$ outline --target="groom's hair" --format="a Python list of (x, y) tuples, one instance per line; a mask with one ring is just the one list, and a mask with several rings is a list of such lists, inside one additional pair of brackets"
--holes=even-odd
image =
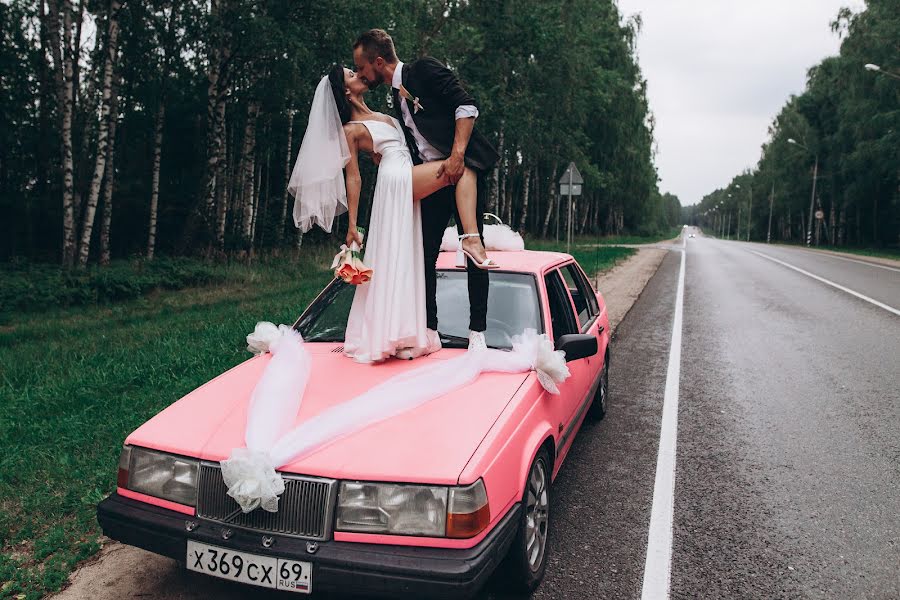
[(362, 47), (365, 56), (369, 63), (373, 63), (379, 55), (387, 62), (391, 64), (397, 63), (398, 60), (391, 36), (385, 31), (381, 29), (372, 29), (363, 33), (358, 37), (353, 46), (353, 50)]

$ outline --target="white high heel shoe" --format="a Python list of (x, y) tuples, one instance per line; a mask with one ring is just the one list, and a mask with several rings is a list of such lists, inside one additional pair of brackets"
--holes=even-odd
[(469, 252), (464, 249), (462, 245), (462, 241), (467, 238), (476, 237), (480, 237), (480, 233), (463, 234), (458, 236), (459, 243), (456, 256), (456, 266), (459, 268), (466, 268), (466, 256), (470, 259), (477, 268), (484, 270), (490, 270), (499, 268), (498, 264), (490, 258), (485, 258), (485, 260), (480, 262)]

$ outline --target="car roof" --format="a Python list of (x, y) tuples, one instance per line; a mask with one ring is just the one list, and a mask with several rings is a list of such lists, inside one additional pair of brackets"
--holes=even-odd
[[(556, 252), (522, 250), (524, 251), (488, 251), (488, 255), (500, 265), (498, 271), (507, 271), (537, 274), (541, 274), (548, 268), (573, 259), (570, 254)], [(438, 269), (455, 270), (455, 252), (441, 252), (436, 265)]]

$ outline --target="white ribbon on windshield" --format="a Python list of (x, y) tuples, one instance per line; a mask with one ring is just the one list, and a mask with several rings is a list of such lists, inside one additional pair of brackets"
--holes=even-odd
[(300, 334), (287, 325), (276, 326), (268, 322), (260, 322), (253, 333), (247, 336), (248, 348), (253, 353), (270, 352), (272, 356), (251, 396), (245, 434), (246, 448), (234, 448), (230, 457), (220, 463), (228, 493), (246, 514), (259, 507), (270, 512), (277, 512), (279, 495), (285, 490), (283, 480), (276, 470), (362, 429), (410, 410), (471, 383), (483, 372), (517, 373), (535, 370), (540, 383), (551, 395), (560, 393), (557, 386), (570, 376), (563, 351), (554, 350), (553, 341), (531, 328), (512, 338), (512, 350), (481, 349), (468, 351), (453, 359), (436, 361), (395, 376), (348, 401), (326, 410), (294, 427), (288, 427), (297, 421), (303, 394), (310, 376), (311, 359), (303, 344)]

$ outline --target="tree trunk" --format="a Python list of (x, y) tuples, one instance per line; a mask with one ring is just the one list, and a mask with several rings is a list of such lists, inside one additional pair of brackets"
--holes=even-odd
[(156, 117), (155, 127), (151, 192), (148, 235), (147, 258), (150, 260), (154, 259), (156, 238), (160, 173), (161, 157), (161, 153), (163, 138), (163, 131), (165, 116), (165, 99), (161, 98), (159, 104)]
[(108, 265), (110, 261), (110, 239), (111, 219), (113, 204), (113, 197), (115, 182), (115, 152), (117, 124), (119, 116), (119, 105), (118, 92), (121, 81), (121, 74), (114, 77), (110, 107), (109, 126), (109, 153), (106, 167), (100, 238), (100, 265)]
[[(70, 267), (74, 264), (76, 245), (72, 134), (72, 83), (73, 75), (71, 34), (72, 16), (71, 0), (62, 0), (61, 9), (59, 0), (48, 0), (47, 27), (54, 64), (54, 75), (56, 86), (58, 108), (60, 115), (61, 146), (63, 179), (62, 193), (63, 209), (63, 230), (62, 261), (64, 266)], [(59, 31), (61, 19), (63, 31)]]
[(878, 194), (874, 192), (873, 197), (872, 220), (872, 240), (873, 246), (878, 247), (879, 245), (878, 218)]
[[(81, 38), (85, 5), (87, 0), (81, 0), (79, 3), (78, 13), (76, 21), (76, 29), (73, 41), (73, 75), (72, 98), (73, 114), (77, 114), (78, 100), (78, 96), (80, 89), (80, 62)], [(101, 36), (97, 35), (98, 41)]]
[(280, 246), (287, 223), (287, 208), (291, 197), (288, 191), (288, 187), (292, 171), (292, 146), (293, 124), (296, 110), (288, 110), (287, 140), (287, 148), (285, 162), (285, 179), (283, 199), (281, 214), (276, 241), (276, 246)]
[(528, 212), (529, 198), (531, 183), (532, 168), (526, 167), (525, 171), (523, 187), (523, 196), (522, 207), (519, 219), (518, 231), (523, 232), (525, 229), (525, 225)]
[(583, 210), (582, 221), (578, 231), (578, 235), (583, 235), (592, 209), (592, 203), (586, 196), (582, 196), (583, 201), (582, 203), (584, 207)]
[(243, 191), (242, 195), (243, 211), (243, 222), (242, 237), (246, 250), (250, 250), (254, 204), (255, 148), (256, 126), (259, 110), (259, 101), (251, 100), (248, 104), (244, 138), (243, 161)]
[[(216, 161), (216, 246), (221, 254), (225, 252), (225, 225), (228, 220), (228, 202), (230, 195), (228, 192), (228, 176), (229, 172), (228, 167), (228, 136), (223, 133), (222, 138), (222, 145), (219, 149), (219, 157)], [(222, 108), (223, 114), (226, 106), (222, 102)], [(223, 124), (225, 121), (225, 115), (221, 116)]]
[(102, 110), (98, 130), (98, 147), (94, 173), (85, 213), (79, 250), (79, 265), (83, 266), (87, 264), (94, 218), (99, 197), (100, 186), (105, 169), (108, 147), (108, 118), (109, 120), (113, 67), (117, 59), (118, 25), (118, 11), (121, 5), (120, 0), (111, 0), (108, 22), (108, 37), (104, 70)]
[(254, 183), (254, 191), (252, 221), (250, 237), (250, 243), (251, 249), (253, 248), (256, 240), (256, 233), (260, 212), (260, 204), (262, 196), (261, 187), (263, 164), (255, 158), (254, 163), (260, 162), (256, 167), (256, 173)]
[[(74, 201), (74, 211), (76, 223), (80, 222), (83, 211), (82, 201), (84, 194), (83, 186), (91, 177), (93, 168), (91, 144), (91, 131), (98, 125), (95, 116), (99, 110), (96, 101), (96, 89), (102, 82), (103, 61), (98, 59), (87, 79), (86, 92), (80, 93), (79, 77), (76, 72), (73, 84), (73, 107), (72, 111), (73, 145), (74, 162), (73, 167), (73, 175), (75, 188)], [(100, 57), (102, 53), (104, 35), (95, 34), (95, 42), (91, 57)], [(102, 25), (102, 20), (98, 18), (95, 23), (98, 28)], [(77, 58), (72, 69), (78, 69), (78, 63)], [(80, 146), (78, 152), (74, 152), (74, 145)], [(80, 95), (81, 104), (80, 111), (77, 103)], [(79, 56), (76, 50), (75, 57)]]
[(198, 217), (202, 219), (208, 229), (207, 233), (214, 236), (217, 232), (209, 231), (215, 205), (218, 187), (217, 180), (223, 171), (218, 164), (223, 154), (225, 127), (225, 105), (227, 93), (230, 86), (232, 43), (231, 35), (218, 23), (220, 14), (224, 12), (223, 5), (228, 4), (230, 0), (210, 0), (210, 15), (217, 28), (209, 33), (209, 62), (207, 94), (207, 141), (206, 154), (207, 158), (200, 195), (190, 208), (183, 228), (178, 247), (179, 252), (184, 252), (191, 244), (195, 236)]
[(846, 242), (846, 210), (843, 206), (840, 211), (839, 221), (838, 236), (838, 246), (844, 246)]
[(830, 203), (830, 221), (831, 227), (830, 243), (835, 246), (837, 245), (836, 236), (836, 230), (837, 226), (835, 210), (834, 202), (833, 199)]
[[(270, 148), (266, 147), (265, 178), (263, 181), (265, 185), (265, 193), (260, 192), (262, 207), (259, 218), (263, 222), (263, 227), (260, 233), (259, 240), (259, 247), (262, 248), (264, 246), (265, 226), (268, 215), (268, 201), (271, 194), (271, 153)], [(262, 190), (262, 182), (259, 189)]]
[(498, 138), (498, 153), (500, 157), (493, 172), (493, 184), (491, 190), (491, 196), (488, 203), (487, 212), (498, 214), (500, 199), (502, 197), (501, 180), (503, 177), (503, 165), (504, 145), (504, 132), (502, 122)]
[(509, 164), (507, 176), (508, 181), (505, 186), (504, 203), (504, 214), (499, 215), (505, 223), (511, 226), (513, 197), (515, 186), (515, 177), (517, 173), (517, 168), (516, 155), (514, 152), (512, 160), (508, 160)]
[(541, 232), (541, 237), (546, 238), (548, 234), (548, 230), (552, 214), (554, 209), (556, 196), (557, 196), (556, 176), (557, 174), (558, 162), (554, 162), (551, 172), (549, 193), (543, 225)]

